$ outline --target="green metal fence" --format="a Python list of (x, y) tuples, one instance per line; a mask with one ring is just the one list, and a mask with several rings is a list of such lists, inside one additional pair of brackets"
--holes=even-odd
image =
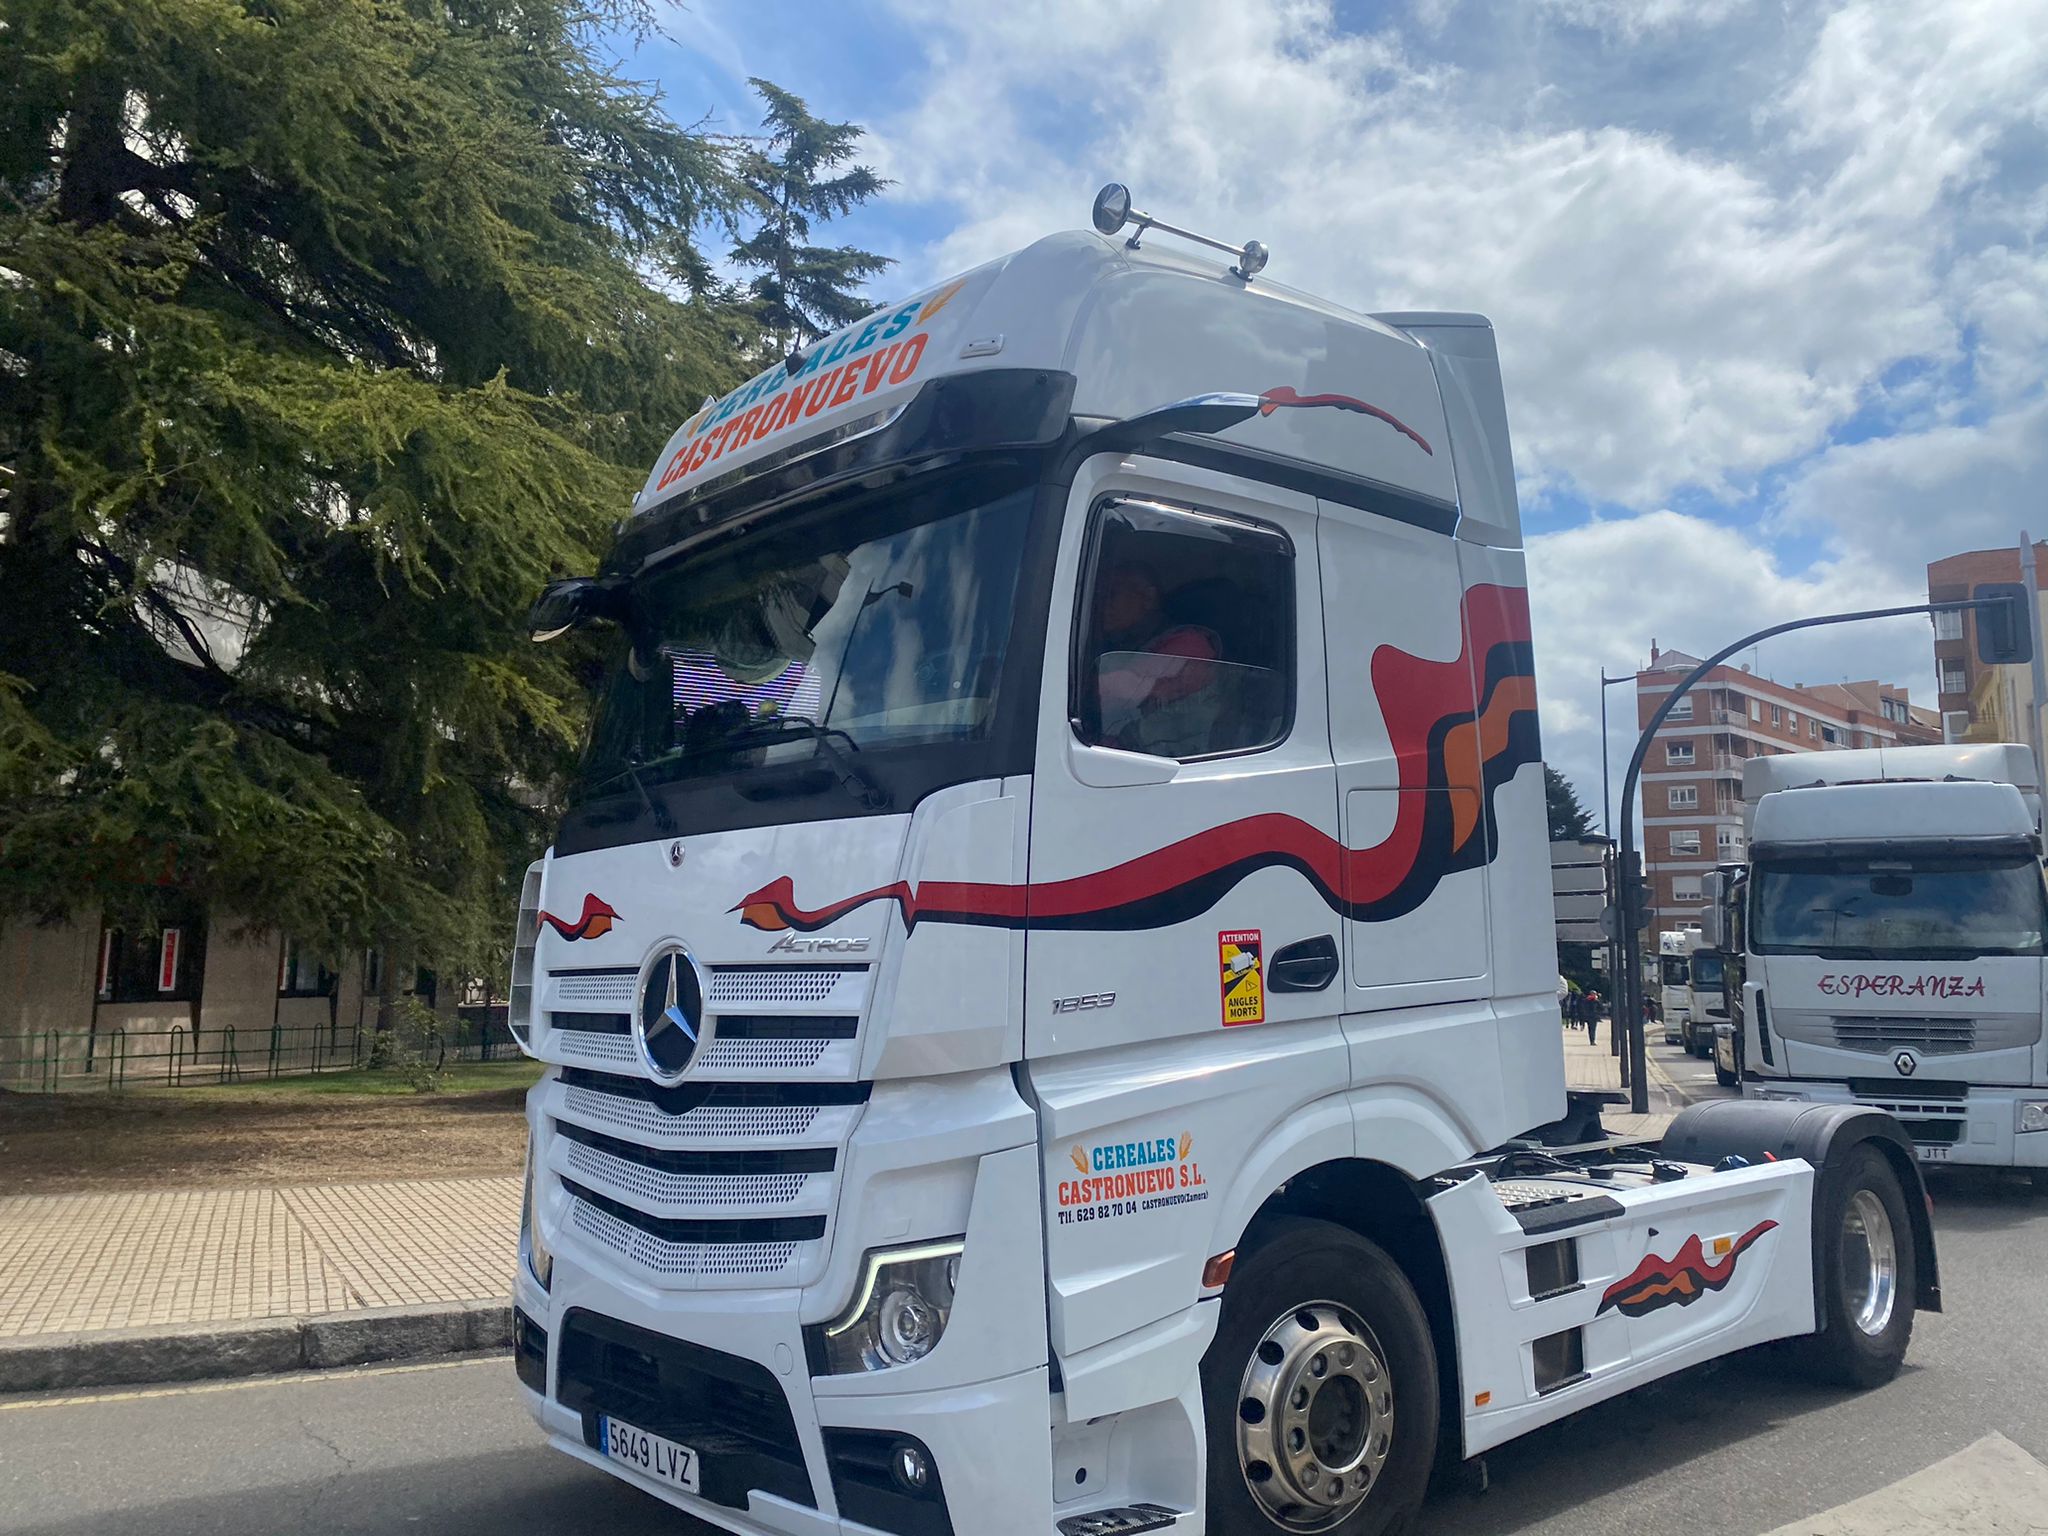
[[(355, 1024), (323, 1023), (292, 1025), (279, 1022), (266, 1029), (191, 1029), (180, 1023), (161, 1028), (119, 1027), (105, 1030), (57, 1031), (0, 1036), (0, 1087), (22, 1092), (46, 1093), (207, 1084), (348, 1070), (367, 1064), (376, 1045), (375, 1030)], [(500, 1007), (463, 1009), (457, 1018), (439, 1020), (431, 1031), (401, 1024), (393, 1043), (401, 1051), (438, 1068), (452, 1061), (492, 1061), (517, 1056)]]

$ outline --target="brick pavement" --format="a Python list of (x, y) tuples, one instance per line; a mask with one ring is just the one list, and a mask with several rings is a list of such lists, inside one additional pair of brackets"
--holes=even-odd
[[(1563, 1028), (1566, 1082), (1569, 1089), (1621, 1091), (1620, 1062), (1610, 1051), (1608, 1028), (1611, 1022), (1603, 1019), (1598, 1044), (1589, 1044), (1583, 1028)], [(1603, 1109), (1602, 1123), (1611, 1135), (1660, 1137), (1686, 1101), (1653, 1059), (1649, 1064), (1651, 1113), (1637, 1116), (1613, 1105)]]
[(520, 1204), (520, 1178), (493, 1177), (219, 1190), (175, 1190), (0, 1198), (0, 1338), (108, 1329), (290, 1317), (413, 1304), (493, 1299), (509, 1294)]
[[(296, 1317), (426, 1303), (488, 1300), (508, 1295), (516, 1246), (521, 1180), (508, 1176), (217, 1190), (167, 1190), (0, 1198), (0, 1339), (110, 1329)], [(1582, 1030), (1565, 1030), (1566, 1081), (1573, 1088), (1618, 1088), (1618, 1064), (1605, 1043), (1589, 1047)], [(1652, 1064), (1652, 1114), (1637, 1117), (1610, 1107), (1602, 1117), (1612, 1135), (1661, 1135), (1681, 1101)]]

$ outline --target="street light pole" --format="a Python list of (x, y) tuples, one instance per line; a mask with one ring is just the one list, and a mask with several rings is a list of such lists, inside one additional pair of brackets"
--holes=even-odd
[[(1628, 1079), (1632, 1114), (1648, 1113), (1644, 1030), (1636, 900), (1641, 863), (1634, 844), (1633, 817), (1625, 813), (1617, 842), (1619, 861), (1616, 907), (1624, 969), (1617, 1001), (1626, 1012), (1626, 1022), (1617, 1016), (1616, 1027), (1629, 1030)], [(1715, 667), (1734, 654), (1765, 639), (1793, 631), (1858, 621), (2004, 606), (2013, 600), (2002, 595), (1833, 614), (1790, 621), (1754, 632), (1725, 647), (1697, 665), (1665, 696), (1641, 731), (1624, 776), (1622, 797), (1625, 809), (1632, 805), (1640, 773), (1655, 735), (1678, 700)]]
[[(1635, 673), (1610, 678), (1605, 672), (1603, 662), (1600, 673), (1603, 813), (1602, 820), (1602, 833), (1612, 842), (1610, 779), (1610, 761), (1608, 739), (1607, 689), (1616, 684), (1633, 681)], [(1610, 937), (1608, 943), (1608, 975), (1610, 995), (1617, 998), (1619, 954), (1617, 938)], [(1620, 1039), (1620, 1019), (1617, 1013), (1610, 1028), (1610, 1054), (1622, 1058), (1622, 1087), (1629, 1086), (1627, 1058), (1622, 1057)], [(1625, 815), (1631, 813), (1625, 804)]]

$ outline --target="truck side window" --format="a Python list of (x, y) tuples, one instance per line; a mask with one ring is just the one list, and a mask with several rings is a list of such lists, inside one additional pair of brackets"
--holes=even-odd
[(1295, 585), (1293, 548), (1285, 533), (1264, 524), (1148, 502), (1112, 501), (1098, 508), (1078, 625), (1072, 715), (1081, 742), (1185, 760), (1256, 751), (1284, 740), (1292, 720)]

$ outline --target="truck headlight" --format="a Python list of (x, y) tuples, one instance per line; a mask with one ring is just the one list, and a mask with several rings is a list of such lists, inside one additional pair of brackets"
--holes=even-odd
[(910, 1364), (928, 1355), (943, 1335), (954, 1301), (964, 1240), (954, 1239), (902, 1248), (869, 1251), (864, 1258), (861, 1283), (852, 1305), (836, 1320), (812, 1330), (814, 1364), (825, 1374), (844, 1374)]
[(530, 1137), (522, 1199), (522, 1228), (528, 1266), (536, 1281), (546, 1290), (551, 1286), (552, 1256), (542, 1235), (535, 1186), (535, 1145)]
[(2020, 1101), (2018, 1108), (2018, 1130), (2022, 1132), (2048, 1131), (2048, 1100)]

